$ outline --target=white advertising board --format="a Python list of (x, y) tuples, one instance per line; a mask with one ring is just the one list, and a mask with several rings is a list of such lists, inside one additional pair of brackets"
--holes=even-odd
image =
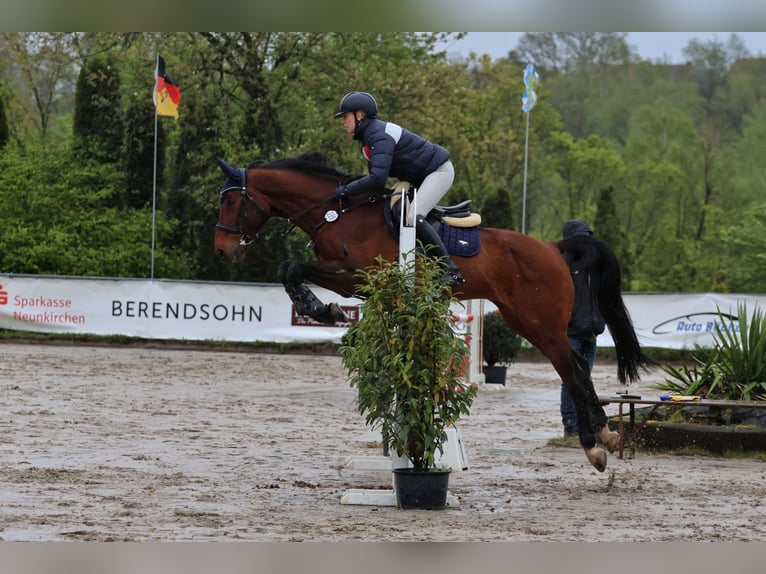
[[(295, 314), (290, 300), (281, 285), (241, 284), (172, 281), (0, 275), (0, 328), (40, 332), (130, 336), (151, 339), (287, 342), (308, 342), (339, 341), (348, 325), (324, 326)], [(343, 307), (352, 321), (356, 319), (360, 302), (356, 299), (345, 299), (329, 291), (317, 288), (315, 292), (326, 303), (334, 301)]]
[[(713, 347), (717, 324), (723, 321), (727, 328), (739, 331), (738, 317), (739, 306), (743, 305), (748, 315), (752, 316), (753, 311), (757, 309), (766, 310), (766, 295), (701, 293), (697, 294), (647, 293), (625, 293), (624, 299), (640, 343), (644, 346), (649, 347), (680, 349), (693, 349), (697, 346), (704, 347)], [(615, 346), (608, 330), (597, 339), (597, 346)]]
[[(0, 274), (0, 328), (38, 332), (130, 336), (150, 339), (211, 340), (249, 342), (339, 342), (349, 324), (326, 326), (297, 315), (281, 284), (255, 284), (15, 275)], [(745, 305), (748, 313), (766, 307), (766, 295), (625, 293), (624, 299), (641, 344), (648, 347), (692, 349), (696, 346), (712, 346), (717, 322), (723, 317), (729, 326), (738, 329), (736, 319), (740, 305)], [(336, 302), (344, 309), (352, 322), (358, 319), (360, 300), (353, 298), (345, 298), (325, 289), (313, 286), (313, 290), (324, 303)], [(611, 347), (613, 343), (608, 330), (598, 338), (598, 346)], [(485, 302), (484, 313), (495, 310), (493, 303)], [(459, 307), (453, 310), (459, 314), (465, 311)]]

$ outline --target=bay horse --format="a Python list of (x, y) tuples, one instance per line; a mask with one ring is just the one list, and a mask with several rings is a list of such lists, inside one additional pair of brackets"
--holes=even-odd
[[(571, 349), (566, 331), (575, 297), (570, 271), (561, 253), (565, 250), (591, 272), (593, 291), (615, 344), (620, 382), (639, 380), (639, 370), (652, 362), (643, 354), (621, 296), (621, 272), (615, 255), (605, 243), (590, 235), (576, 235), (556, 243), (542, 241), (516, 231), (479, 227), (480, 249), (474, 256), (452, 256), (466, 282), (452, 291), (459, 300), (485, 299), (493, 302), (511, 329), (538, 348), (551, 363), (576, 404), (580, 442), (590, 463), (601, 473), (606, 469), (607, 454), (597, 443), (597, 439), (612, 453), (619, 442), (619, 434), (608, 429), (606, 415), (599, 401), (583, 357)], [(309, 281), (345, 297), (356, 296), (357, 270), (371, 266), (379, 254), (393, 261), (399, 257), (398, 242), (384, 217), (384, 206), (393, 192), (385, 188), (338, 201), (333, 198), (334, 189), (352, 179), (328, 165), (322, 156), (316, 153), (268, 162), (261, 162), (239, 169), (217, 160), (226, 180), (220, 191), (220, 211), (213, 244), (218, 255), (233, 262), (241, 262), (249, 245), (258, 238), (269, 218), (283, 218), (285, 225), (299, 227), (309, 236), (317, 261), (283, 261), (277, 273), (298, 313), (328, 324), (347, 320), (339, 305), (322, 303), (305, 282)]]

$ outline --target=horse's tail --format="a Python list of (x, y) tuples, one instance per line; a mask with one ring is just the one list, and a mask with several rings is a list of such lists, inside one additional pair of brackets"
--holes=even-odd
[(621, 290), (622, 273), (616, 256), (610, 247), (599, 239), (588, 234), (577, 234), (556, 243), (561, 252), (567, 252), (568, 259), (575, 262), (578, 268), (590, 273), (592, 294), (595, 298), (614, 342), (618, 365), (618, 378), (623, 384), (627, 381), (634, 382), (640, 379), (639, 370), (657, 364), (644, 354), (637, 337), (629, 314), (623, 300)]

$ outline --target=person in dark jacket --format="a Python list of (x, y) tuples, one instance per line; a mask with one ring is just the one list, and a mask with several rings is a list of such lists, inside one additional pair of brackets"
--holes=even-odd
[[(567, 331), (570, 347), (587, 359), (589, 374), (592, 370), (595, 362), (597, 348), (596, 344), (597, 336), (605, 330), (605, 323), (592, 292), (590, 274), (585, 270), (579, 269), (576, 261), (565, 252), (562, 254), (570, 269), (575, 290), (573, 307)], [(576, 409), (572, 398), (563, 384), (561, 388), (560, 410), (566, 438), (579, 436)], [(579, 219), (569, 221), (564, 224), (562, 234), (564, 239), (579, 234), (593, 234), (592, 230), (585, 221)]]
[(441, 260), (445, 271), (441, 279), (453, 286), (461, 285), (464, 281), (459, 269), (450, 257), (438, 233), (425, 219), (428, 214), (448, 191), (454, 180), (454, 168), (447, 150), (394, 123), (384, 121), (377, 118), (378, 106), (373, 96), (366, 92), (353, 91), (342, 97), (335, 118), (342, 118), (342, 124), (351, 137), (360, 142), (363, 154), (368, 163), (368, 174), (348, 184), (337, 188), (334, 195), (336, 200), (341, 201), (346, 197), (384, 186), (390, 176), (408, 182), (417, 189), (417, 212), (408, 214), (408, 225), (414, 224), (417, 239), (425, 246), (431, 246), (428, 250), (429, 255)]

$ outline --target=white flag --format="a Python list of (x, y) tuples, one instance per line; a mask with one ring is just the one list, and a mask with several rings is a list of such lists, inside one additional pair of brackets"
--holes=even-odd
[(537, 100), (537, 96), (535, 91), (539, 83), (539, 76), (533, 64), (529, 63), (524, 70), (524, 83), (526, 87), (526, 91), (522, 95), (522, 109), (524, 113), (529, 113), (535, 105)]

